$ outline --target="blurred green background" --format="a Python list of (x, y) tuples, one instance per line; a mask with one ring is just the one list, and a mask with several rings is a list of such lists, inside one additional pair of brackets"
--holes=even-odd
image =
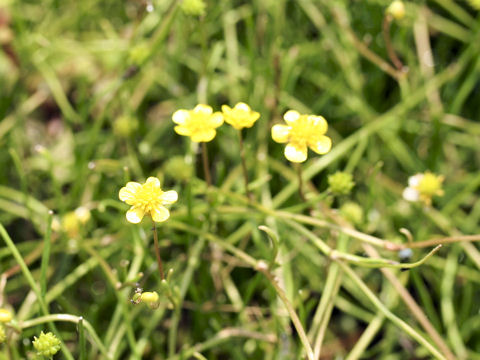
[[(197, 146), (173, 132), (172, 112), (205, 103), (220, 111), (221, 104), (247, 103), (262, 116), (253, 128), (244, 131), (249, 174), (256, 205), (299, 215), (314, 205), (313, 217), (331, 225), (308, 228), (335, 249), (338, 245), (354, 255), (371, 256), (359, 242), (340, 236), (336, 224), (402, 244), (408, 239), (399, 229), (406, 228), (414, 241), (480, 233), (480, 146), (480, 18), (478, 1), (405, 1), (406, 14), (399, 20), (385, 15), (391, 1), (301, 0), (206, 1), (203, 15), (194, 15), (199, 1), (0, 0), (0, 218), (37, 281), (40, 277), (43, 238), (48, 227), (48, 209), (55, 211), (46, 299), (51, 313), (66, 313), (84, 317), (92, 325), (112, 359), (190, 359), (197, 350), (196, 359), (302, 359), (305, 354), (296, 330), (270, 282), (232, 249), (238, 249), (257, 259), (271, 259), (272, 246), (257, 226), (266, 224), (279, 234), (281, 246), (275, 272), (312, 343), (323, 328), (321, 359), (427, 359), (433, 356), (376, 308), (351, 278), (345, 275), (294, 226), (245, 202), (236, 132), (225, 124), (208, 146), (215, 187), (207, 198)], [(384, 305), (432, 343), (448, 359), (480, 359), (480, 304), (475, 300), (480, 291), (480, 254), (475, 243), (448, 244), (422, 266), (405, 272), (391, 270), (391, 275), (416, 301), (431, 327), (430, 332), (405, 303), (388, 276), (376, 269), (351, 266)], [(137, 283), (146, 291), (161, 290), (152, 246), (150, 224), (132, 225), (125, 221), (125, 206), (118, 201), (118, 191), (129, 180), (142, 182), (151, 175), (161, 178), (163, 188), (177, 190), (180, 199), (172, 209), (172, 219), (159, 227), (162, 254), (167, 268), (173, 268), (172, 286), (178, 286), (182, 306), (172, 311), (164, 293), (158, 310), (129, 303)], [(303, 166), (309, 205), (299, 199), (296, 173), (283, 156), (283, 147), (270, 139), (270, 129), (288, 109), (326, 117), (334, 147), (327, 156), (312, 154)], [(34, 296), (8, 246), (0, 245), (0, 306), (13, 309), (18, 324), (42, 316)], [(401, 198), (409, 176), (428, 170), (444, 176), (445, 195), (434, 199), (433, 208), (408, 203)], [(36, 358), (30, 341), (48, 326), (39, 323), (18, 333), (10, 329), (8, 344), (0, 345), (0, 359)], [(62, 340), (76, 358), (107, 359), (90, 340), (82, 351), (76, 324), (56, 323)], [(338, 170), (352, 173), (356, 186), (349, 196), (334, 196), (328, 192), (327, 176)], [(91, 211), (89, 222), (68, 228), (66, 217), (81, 205)], [(315, 315), (328, 278), (335, 285), (326, 299), (323, 324)], [(431, 249), (414, 249), (410, 261), (417, 261)], [(382, 257), (400, 261), (396, 251), (381, 250)], [(355, 216), (337, 209), (353, 201)], [(402, 65), (395, 64), (392, 50)]]

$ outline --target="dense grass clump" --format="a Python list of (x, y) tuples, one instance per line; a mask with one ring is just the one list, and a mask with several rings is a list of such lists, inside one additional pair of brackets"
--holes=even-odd
[(480, 18), (478, 1), (429, 0), (425, 1), (234, 0), (56, 1), (3, 1), (0, 11), (0, 195), (0, 360), (37, 359), (207, 359), (211, 360), (336, 359), (480, 359), (480, 253), (476, 242), (480, 240), (480, 106)]

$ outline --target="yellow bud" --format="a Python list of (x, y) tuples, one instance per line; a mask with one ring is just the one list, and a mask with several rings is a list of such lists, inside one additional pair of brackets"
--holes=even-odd
[(3, 308), (0, 308), (0, 323), (6, 323), (11, 321), (13, 317), (12, 313), (8, 310)]
[(180, 6), (182, 10), (186, 15), (195, 16), (201, 16), (205, 14), (206, 5), (204, 1), (202, 0), (183, 0)]
[(85, 207), (81, 206), (82, 207), (77, 208), (74, 212), (79, 222), (83, 224), (87, 223), (91, 217), (91, 214), (89, 209)]
[(65, 232), (71, 237), (75, 237), (79, 233), (80, 225), (79, 221), (75, 212), (67, 212), (62, 219), (62, 227)]
[(153, 303), (157, 303), (159, 299), (159, 296), (157, 292), (153, 291), (154, 292), (146, 292), (142, 293), (140, 299), (141, 297), (142, 302), (144, 302), (148, 304)]
[(127, 137), (134, 133), (138, 126), (138, 122), (137, 121), (134, 117), (126, 115), (124, 115), (119, 117), (114, 121), (113, 128), (114, 134), (120, 137)]
[(387, 9), (387, 13), (391, 15), (395, 20), (400, 20), (404, 18), (405, 14), (405, 7), (403, 2), (399, 0), (394, 0)]

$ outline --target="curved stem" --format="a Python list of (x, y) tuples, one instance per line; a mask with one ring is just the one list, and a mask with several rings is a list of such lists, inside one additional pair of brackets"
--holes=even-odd
[[(40, 307), (41, 311), (45, 316), (49, 315), (48, 308), (46, 303), (44, 297), (42, 297), (41, 291), (34, 279), (28, 267), (24, 261), (22, 256), (13, 242), (8, 233), (2, 224), (0, 222), (0, 233), (11, 252), (21, 269), (23, 274), (27, 281), (30, 287), (35, 294)], [(68, 360), (74, 360), (73, 356), (66, 346), (61, 341), (61, 348), (63, 353)], [(51, 321), (48, 322), (49, 326), (54, 334), (59, 338), (61, 338), (57, 329), (55, 325)]]
[(395, 66), (399, 71), (403, 71), (404, 66), (403, 65), (403, 64), (397, 55), (392, 44), (390, 34), (390, 28), (392, 20), (392, 16), (387, 14), (383, 19), (382, 28), (383, 35), (385, 42), (387, 53), (390, 59)]
[(297, 315), (293, 306), (288, 299), (287, 296), (274, 277), (268, 270), (268, 267), (257, 266), (257, 270), (263, 273), (275, 289), (277, 294), (280, 298), (284, 304), (287, 310), (295, 328), (306, 351), (309, 360), (315, 360), (314, 354), (306, 333), (302, 325), (300, 320)]
[(338, 261), (338, 263), (346, 275), (350, 277), (351, 279), (367, 297), (376, 308), (398, 327), (408, 334), (419, 343), (425, 347), (436, 359), (446, 360), (446, 358), (426, 339), (419, 333), (404, 321), (391, 312), (375, 295), (357, 274), (347, 265), (341, 261)]
[(91, 337), (93, 341), (100, 351), (107, 359), (111, 359), (111, 358), (103, 344), (94, 329), (89, 322), (82, 317), (76, 316), (69, 314), (51, 314), (49, 315), (43, 316), (33, 319), (24, 321), (19, 324), (20, 329), (24, 329), (35, 326), (40, 324), (52, 322), (71, 322), (79, 325), (82, 324), (85, 329), (89, 332)]

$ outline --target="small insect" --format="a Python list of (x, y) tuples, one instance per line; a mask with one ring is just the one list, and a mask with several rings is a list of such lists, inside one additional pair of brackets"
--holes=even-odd
[(141, 301), (141, 297), (143, 290), (141, 287), (140, 288), (138, 282), (136, 285), (135, 292), (131, 300), (129, 301), (133, 304), (139, 304)]

